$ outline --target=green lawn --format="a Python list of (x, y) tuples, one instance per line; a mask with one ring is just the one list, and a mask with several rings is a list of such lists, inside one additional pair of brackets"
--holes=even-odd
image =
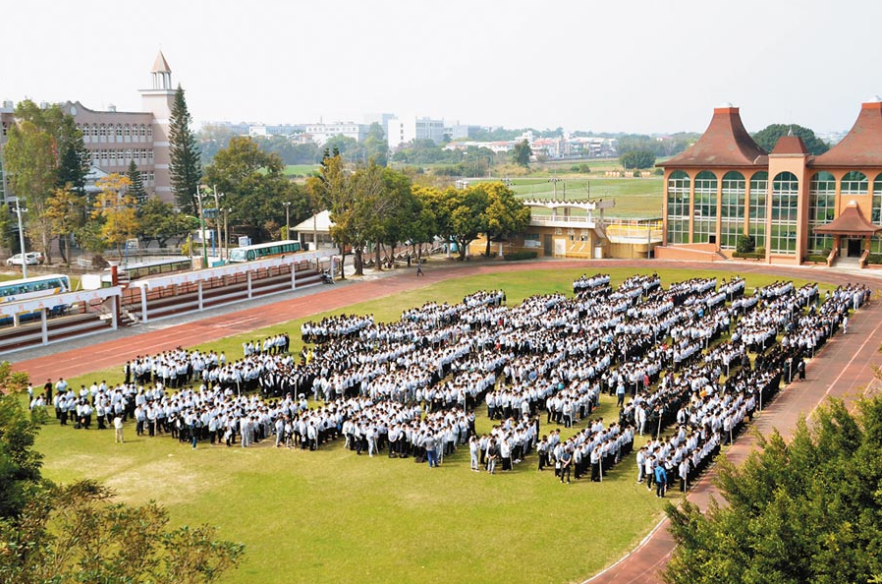
[(303, 164), (299, 165), (287, 165), (284, 171), (284, 174), (289, 176), (294, 175), (306, 176), (318, 170), (319, 165), (315, 164)]
[[(80, 431), (61, 427), (52, 422), (39, 435), (36, 447), (46, 455), (44, 475), (59, 482), (91, 477), (112, 486), (126, 502), (141, 503), (154, 499), (167, 506), (175, 523), (209, 523), (220, 526), (220, 537), (247, 544), (243, 567), (226, 577), (223, 582), (354, 582), (437, 583), (460, 582), (564, 583), (580, 581), (613, 562), (641, 540), (662, 515), (662, 503), (635, 481), (636, 472), (632, 456), (622, 463), (602, 485), (581, 481), (566, 486), (556, 482), (551, 471), (537, 473), (533, 454), (513, 472), (493, 477), (468, 471), (468, 454), (463, 448), (435, 471), (409, 460), (358, 457), (334, 443), (320, 452), (286, 451), (261, 446), (249, 449), (201, 446), (195, 450), (164, 437), (135, 439), (133, 424), (128, 424), (126, 445), (114, 445), (112, 432)], [(379, 321), (398, 319), (402, 310), (429, 300), (456, 302), (479, 288), (504, 288), (510, 305), (532, 294), (556, 291), (571, 292), (571, 281), (590, 270), (541, 270), (460, 278), (337, 311), (349, 313), (373, 313)], [(241, 356), (241, 341), (288, 330), (298, 351), (300, 320), (209, 344), (231, 357)], [(713, 272), (660, 270), (664, 283), (707, 276)], [(74, 387), (98, 378), (119, 381), (119, 367), (70, 380)], [(653, 270), (608, 269), (614, 284), (635, 273), (649, 273)], [(776, 281), (775, 275), (749, 275), (747, 290)], [(599, 414), (609, 421), (616, 416), (611, 398), (604, 397)], [(479, 411), (478, 431), (489, 429), (485, 411)]]

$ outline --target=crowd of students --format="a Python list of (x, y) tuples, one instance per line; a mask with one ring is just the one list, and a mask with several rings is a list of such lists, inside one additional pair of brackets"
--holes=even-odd
[[(638, 480), (655, 487), (659, 496), (678, 477), (684, 490), (724, 443), (731, 441), (753, 414), (773, 397), (782, 382), (804, 373), (804, 363), (869, 297), (869, 290), (860, 286), (843, 286), (821, 299), (815, 284), (796, 289), (791, 282), (776, 282), (744, 297), (744, 279), (697, 278), (672, 284), (666, 291), (656, 274), (630, 277), (613, 292), (606, 274), (574, 281), (575, 298), (558, 293), (532, 296), (515, 306), (507, 306), (504, 291), (478, 291), (454, 305), (431, 303), (405, 311), (396, 323), (375, 323), (373, 316), (337, 316), (303, 324), (300, 334), (307, 343), (298, 358), (290, 353), (287, 333), (243, 344), (243, 358), (229, 363), (223, 353), (177, 350), (137, 358), (125, 366), (125, 381), (112, 389), (103, 383), (78, 390), (55, 384), (55, 397), (45, 396), (63, 425), (73, 418), (78, 426), (90, 428), (93, 417), (105, 428), (114, 416), (135, 420), (138, 435), (168, 435), (195, 446), (200, 442), (247, 447), (269, 439), (278, 447), (318, 450), (337, 439), (353, 452), (427, 461), (434, 469), (458, 447), (468, 445), (472, 471), (505, 472), (536, 450), (539, 470), (550, 466), (561, 483), (585, 477), (597, 482), (633, 450), (635, 440), (649, 433), (650, 441), (637, 449)], [(603, 393), (617, 396), (619, 419), (607, 425), (591, 417)], [(474, 409), (484, 403), (494, 428), (483, 436), (476, 435)], [(585, 425), (565, 440), (559, 429)], [(541, 423), (555, 428), (542, 434)], [(730, 341), (716, 343), (727, 332)], [(753, 364), (747, 353), (758, 354)]]

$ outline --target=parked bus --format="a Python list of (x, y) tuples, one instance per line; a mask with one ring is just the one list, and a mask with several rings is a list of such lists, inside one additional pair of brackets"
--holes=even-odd
[(144, 262), (131, 263), (127, 266), (120, 266), (119, 271), (125, 273), (130, 280), (134, 280), (150, 276), (184, 271), (188, 271), (192, 269), (192, 261), (187, 257), (182, 256)]
[(229, 262), (234, 263), (238, 263), (256, 260), (293, 253), (301, 251), (301, 242), (290, 240), (274, 242), (247, 246), (231, 249), (229, 253)]
[(0, 303), (19, 301), (65, 293), (71, 290), (69, 276), (56, 274), (0, 282)]

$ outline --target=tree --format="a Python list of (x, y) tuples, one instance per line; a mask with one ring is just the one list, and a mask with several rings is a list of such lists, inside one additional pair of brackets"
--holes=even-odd
[[(231, 209), (229, 220), (232, 225), (244, 225), (260, 231), (266, 239), (271, 236), (266, 228), (272, 222), (276, 225), (283, 225), (286, 220), (284, 202), (291, 202), (290, 215), (293, 223), (299, 222), (308, 215), (309, 203), (296, 184), (284, 175), (284, 165), (278, 155), (265, 153), (259, 149), (255, 141), (247, 137), (233, 137), (226, 148), (218, 152), (211, 165), (206, 168), (205, 182), (223, 194), (222, 205)], [(206, 198), (206, 206), (213, 206), (213, 200)]]
[(468, 245), (485, 230), (484, 214), (488, 204), (488, 193), (482, 186), (478, 185), (461, 190), (450, 188), (443, 191), (425, 188), (419, 191), (419, 195), (430, 208), (437, 222), (438, 234), (448, 242), (456, 243), (460, 260), (464, 259)]
[(325, 149), (318, 174), (307, 179), (306, 188), (313, 214), (328, 208), (331, 222), (330, 235), (341, 251), (342, 262), (345, 266), (346, 248), (351, 247), (355, 255), (355, 275), (363, 275), (363, 261), (362, 257), (365, 241), (363, 235), (357, 231), (355, 201), (351, 178), (347, 173), (339, 151)]
[(182, 238), (192, 231), (199, 229), (199, 220), (195, 217), (177, 212), (171, 204), (165, 203), (156, 197), (151, 197), (137, 209), (138, 233), (146, 242), (155, 241), (160, 248), (165, 247), (170, 239)]
[(793, 124), (772, 124), (751, 136), (757, 144), (767, 152), (772, 152), (780, 137), (791, 135), (801, 137), (809, 153), (815, 155), (819, 155), (824, 153), (829, 150), (829, 146), (817, 137), (812, 129)]
[(409, 179), (405, 175), (372, 162), (368, 166), (358, 170), (352, 178), (355, 210), (354, 217), (354, 229), (365, 242), (375, 243), (376, 269), (381, 271), (382, 267), (380, 249), (382, 243), (390, 246), (393, 256), (395, 246), (400, 242), (408, 239), (419, 212)]
[(127, 193), (135, 200), (137, 206), (140, 207), (144, 205), (147, 200), (148, 196), (144, 186), (142, 176), (135, 163), (132, 159), (127, 170), (126, 175), (130, 182), (130, 186)]
[(129, 179), (125, 176), (114, 173), (98, 180), (96, 185), (101, 191), (95, 202), (95, 209), (92, 214), (93, 219), (102, 219), (103, 223), (100, 230), (101, 237), (108, 246), (115, 246), (120, 257), (122, 257), (122, 248), (126, 241), (134, 237), (138, 231), (138, 222), (136, 214), (136, 202), (127, 192), (130, 186)]
[(48, 222), (49, 232), (53, 237), (57, 237), (59, 242), (59, 252), (65, 264), (70, 264), (70, 241), (77, 229), (82, 223), (83, 197), (71, 187), (71, 183), (67, 183), (64, 187), (56, 188), (51, 196), (47, 201), (44, 216)]
[(475, 188), (483, 188), (487, 194), (488, 203), (483, 216), (484, 230), (487, 240), (485, 256), (489, 257), (491, 253), (491, 241), (499, 241), (505, 238), (525, 231), (529, 225), (531, 217), (531, 212), (515, 195), (513, 191), (502, 183), (497, 182), (493, 183), (479, 183)]
[(652, 167), (655, 163), (656, 157), (654, 153), (650, 150), (631, 150), (623, 153), (620, 157), (620, 161), (624, 169), (643, 169)]
[(374, 121), (369, 128), (368, 133), (364, 141), (364, 146), (368, 159), (383, 167), (387, 166), (388, 158), (388, 145), (383, 127), (378, 123)]
[[(8, 519), (20, 516), (27, 504), (44, 486), (41, 475), (42, 455), (32, 449), (41, 419), (38, 415), (30, 416), (24, 411), (19, 396), (8, 391), (13, 374), (7, 361), (0, 364), (0, 486), (0, 519)], [(5, 542), (4, 538), (0, 535), (0, 542)], [(4, 545), (0, 543), (0, 550), (4, 549)], [(9, 581), (1, 577), (0, 581)]]
[(184, 91), (179, 85), (174, 97), (169, 126), (169, 137), (170, 157), (169, 172), (177, 206), (186, 213), (193, 214), (197, 208), (196, 199), (196, 193), (202, 177), (201, 158), (199, 150), (199, 144), (190, 128), (192, 120), (186, 104)]
[(90, 168), (90, 155), (84, 144), (82, 133), (77, 127), (73, 117), (65, 113), (60, 122), (57, 140), (57, 150), (61, 153), (57, 171), (56, 187), (72, 190), (76, 195), (85, 195), (86, 177)]
[(728, 505), (723, 507), (713, 502), (704, 515), (693, 503), (685, 502), (680, 510), (670, 505), (665, 510), (671, 522), (670, 530), (678, 545), (663, 575), (669, 584), (739, 583), (772, 582), (783, 584), (810, 582), (827, 583), (879, 581), (882, 576), (882, 554), (878, 553), (882, 528), (882, 497), (879, 490), (882, 473), (882, 395), (857, 401), (857, 414), (850, 413), (842, 400), (831, 400), (817, 410), (812, 425), (801, 419), (794, 436), (788, 444), (777, 432), (759, 440), (759, 447), (740, 468), (724, 460), (718, 463), (717, 484)]
[(17, 228), (17, 221), (14, 217), (11, 210), (6, 203), (0, 206), (0, 248), (14, 250), (15, 243), (17, 240), (14, 236), (14, 232)]
[(530, 159), (533, 153), (528, 141), (525, 139), (520, 142), (515, 144), (513, 151), (512, 158), (515, 163), (523, 167), (529, 167)]

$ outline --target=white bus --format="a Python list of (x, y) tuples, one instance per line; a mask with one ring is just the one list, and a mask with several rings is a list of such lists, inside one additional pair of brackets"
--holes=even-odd
[(247, 246), (236, 248), (230, 250), (229, 259), (230, 263), (236, 263), (256, 260), (293, 253), (301, 251), (301, 247), (300, 242), (292, 240), (281, 241)]
[(19, 301), (65, 293), (71, 291), (70, 281), (67, 275), (55, 274), (0, 282), (0, 303)]

